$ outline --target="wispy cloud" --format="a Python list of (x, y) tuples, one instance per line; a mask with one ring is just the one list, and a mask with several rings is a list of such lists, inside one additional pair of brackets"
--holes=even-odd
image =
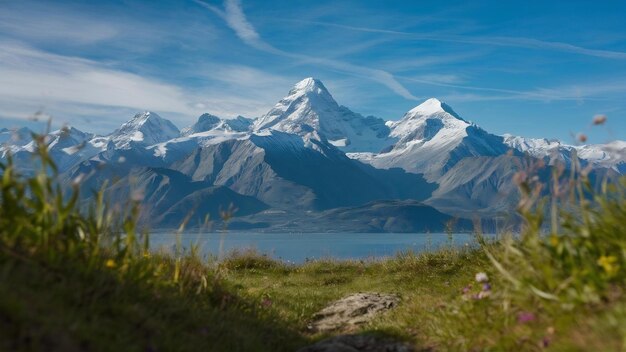
[(0, 33), (33, 40), (62, 41), (80, 44), (94, 43), (113, 38), (120, 34), (120, 26), (115, 26), (84, 14), (77, 15), (66, 9), (65, 12), (55, 11), (59, 4), (52, 6), (47, 6), (43, 4), (20, 2), (6, 2), (0, 5)]
[(181, 89), (158, 81), (127, 72), (109, 69), (96, 62), (79, 58), (52, 54), (29, 47), (3, 42), (0, 46), (2, 50), (0, 57), (0, 95), (7, 97), (36, 99), (45, 102), (49, 101), (131, 107), (141, 109), (153, 109), (186, 113), (192, 112), (184, 102), (184, 94)]
[(444, 80), (430, 79), (424, 79), (427, 77), (403, 77), (403, 79), (423, 84), (467, 91), (472, 91), (477, 93), (450, 93), (444, 94), (448, 99), (456, 101), (487, 101), (510, 100), (521, 100), (550, 102), (553, 101), (575, 101), (582, 104), (585, 100), (606, 101), (622, 101), (621, 95), (626, 93), (626, 84), (622, 82), (588, 83), (583, 83), (525, 90), (517, 90), (493, 88), (465, 85), (444, 82)]
[(622, 60), (626, 59), (626, 52), (596, 49), (593, 49), (562, 42), (554, 41), (548, 41), (531, 38), (517, 37), (493, 36), (477, 36), (446, 34), (428, 34), (372, 28), (345, 25), (341, 24), (317, 21), (293, 20), (303, 23), (320, 26), (332, 27), (363, 32), (395, 35), (407, 40), (413, 40), (434, 41), (496, 46), (515, 47), (556, 51), (603, 58)]
[[(188, 89), (152, 78), (108, 67), (98, 62), (76, 57), (53, 54), (15, 42), (0, 41), (0, 117), (14, 119), (26, 119), (42, 107), (60, 122), (72, 123), (78, 127), (88, 125), (90, 130), (103, 133), (113, 126), (125, 121), (134, 112), (142, 110), (156, 111), (182, 125), (190, 124), (196, 116), (207, 111), (223, 117), (233, 117), (239, 114), (258, 116), (270, 109), (273, 100), (280, 96), (279, 89), (267, 89), (268, 82), (278, 82), (285, 85), (280, 91), (286, 90), (291, 82), (246, 66), (224, 65), (211, 65), (217, 73), (210, 76), (217, 84), (192, 91)], [(89, 118), (100, 118), (97, 126), (91, 126)]]
[(398, 82), (392, 74), (386, 71), (360, 66), (337, 60), (315, 57), (284, 51), (264, 41), (251, 23), (246, 18), (239, 0), (226, 0), (222, 9), (199, 0), (192, 0), (196, 3), (212, 11), (224, 19), (227, 24), (244, 43), (259, 50), (273, 54), (298, 60), (304, 63), (319, 65), (345, 73), (363, 78), (368, 78), (386, 86), (399, 95), (407, 99), (417, 100), (417, 98), (406, 89), (403, 85)]

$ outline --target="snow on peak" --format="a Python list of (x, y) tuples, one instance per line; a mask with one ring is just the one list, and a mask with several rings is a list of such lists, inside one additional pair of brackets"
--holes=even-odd
[(289, 92), (287, 96), (282, 99), (266, 114), (258, 119), (253, 126), (253, 131), (258, 131), (269, 128), (284, 132), (306, 136), (314, 132), (345, 151), (379, 151), (391, 144), (388, 138), (389, 128), (385, 125), (384, 120), (371, 116), (365, 117), (339, 105), (328, 91), (321, 81), (313, 78), (306, 78), (295, 85)]
[[(257, 131), (266, 128), (272, 128), (286, 132), (298, 133), (302, 128), (309, 129), (319, 127), (319, 111), (329, 111), (339, 109), (339, 106), (324, 86), (319, 80), (312, 78), (306, 78), (295, 85), (289, 92), (287, 96), (282, 99), (266, 114), (258, 119), (253, 128)], [(308, 128), (304, 127), (305, 124), (309, 126)]]
[(146, 112), (136, 114), (132, 119), (121, 125), (122, 126), (111, 134), (110, 138), (118, 148), (129, 148), (132, 142), (146, 145), (150, 145), (166, 141), (177, 137), (181, 134), (177, 127), (168, 120), (161, 117), (157, 114), (153, 112), (146, 111)]
[(181, 136), (188, 136), (194, 134), (210, 131), (235, 132), (248, 132), (253, 120), (238, 115), (235, 119), (223, 119), (211, 114), (205, 113), (199, 117), (197, 122), (191, 126), (182, 130), (181, 132)]
[(428, 141), (438, 136), (447, 140), (451, 138), (457, 139), (464, 138), (467, 134), (466, 129), (472, 125), (457, 115), (451, 107), (435, 98), (432, 97), (409, 111), (398, 121), (391, 121), (386, 124), (391, 128), (391, 136), (401, 139), (398, 144), (403, 145), (412, 141)]
[(552, 164), (557, 161), (569, 164), (573, 155), (589, 163), (599, 166), (617, 169), (620, 164), (626, 163), (626, 142), (622, 141), (615, 141), (605, 144), (595, 144), (575, 146), (566, 144), (558, 140), (554, 139), (549, 140), (544, 138), (528, 138), (507, 134), (503, 135), (505, 144), (514, 149), (538, 158), (549, 158), (549, 163)]
[(410, 116), (412, 117), (417, 116), (440, 115), (450, 115), (456, 119), (463, 120), (459, 115), (455, 113), (453, 109), (448, 105), (444, 103), (436, 98), (430, 98), (425, 101), (419, 105), (409, 111), (405, 116)]
[(329, 94), (327, 89), (321, 81), (312, 77), (308, 77), (299, 82), (293, 87), (289, 93), (291, 95), (301, 93)]
[(32, 141), (32, 131), (26, 127), (15, 129), (10, 129), (4, 128), (0, 129), (0, 145), (0, 149), (4, 145), (19, 146), (26, 145)]

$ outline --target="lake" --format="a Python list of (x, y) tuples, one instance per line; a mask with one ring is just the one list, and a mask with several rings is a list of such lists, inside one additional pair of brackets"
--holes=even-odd
[[(288, 262), (301, 263), (310, 260), (326, 258), (345, 259), (377, 259), (392, 256), (401, 251), (425, 252), (451, 245), (458, 247), (476, 245), (474, 235), (470, 234), (454, 234), (450, 236), (443, 233), (434, 234), (412, 233), (262, 233), (240, 232), (212, 233), (195, 233), (191, 232), (182, 234), (180, 241), (183, 248), (188, 249), (194, 244), (198, 245), (203, 256), (211, 255), (218, 256), (222, 245), (222, 253), (226, 254), (236, 250), (245, 250), (252, 249), (276, 259)], [(157, 232), (150, 235), (151, 246), (152, 250), (163, 249), (173, 252), (176, 242), (176, 234), (170, 233)]]

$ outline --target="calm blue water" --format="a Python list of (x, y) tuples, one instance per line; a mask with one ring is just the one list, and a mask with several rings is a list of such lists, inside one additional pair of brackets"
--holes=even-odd
[[(453, 234), (451, 243), (448, 234), (365, 233), (268, 233), (228, 232), (226, 233), (186, 233), (181, 235), (181, 244), (184, 249), (189, 249), (192, 244), (197, 244), (202, 254), (219, 256), (221, 241), (223, 248), (221, 253), (226, 254), (235, 250), (242, 250), (253, 249), (259, 252), (284, 261), (299, 263), (309, 260), (324, 258), (347, 259), (377, 259), (392, 256), (401, 251), (410, 251), (420, 252), (432, 250), (451, 245), (458, 247), (475, 244), (474, 236), (470, 234)], [(172, 233), (151, 233), (150, 238), (152, 248), (173, 251), (176, 243), (176, 235)]]

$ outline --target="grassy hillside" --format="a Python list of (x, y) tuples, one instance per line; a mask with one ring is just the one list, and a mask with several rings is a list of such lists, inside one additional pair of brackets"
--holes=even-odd
[[(327, 336), (308, 333), (306, 325), (312, 314), (332, 301), (352, 293), (366, 291), (398, 293), (402, 300), (398, 307), (363, 326), (357, 333), (373, 333), (412, 343), (417, 350), (553, 350), (557, 351), (584, 350), (609, 351), (626, 349), (626, 232), (626, 179), (619, 185), (604, 184), (596, 195), (582, 171), (564, 181), (555, 170), (554, 184), (549, 185), (553, 197), (541, 199), (544, 185), (524, 173), (516, 176), (521, 192), (519, 211), (526, 221), (523, 232), (514, 238), (503, 233), (498, 243), (479, 242), (479, 248), (447, 249), (425, 254), (406, 253), (387, 260), (372, 262), (346, 261), (317, 261), (295, 266), (276, 262), (256, 253), (236, 253), (221, 261), (199, 259), (196, 249), (169, 255), (147, 252), (149, 236), (135, 232), (138, 203), (108, 206), (99, 192), (89, 210), (76, 208), (77, 193), (66, 194), (57, 186), (54, 166), (43, 147), (39, 149), (42, 171), (32, 178), (20, 176), (10, 162), (2, 167), (0, 191), (0, 349), (10, 351), (168, 351), (172, 350), (247, 351), (292, 351)], [(545, 213), (551, 213), (551, 231), (543, 233)]]

